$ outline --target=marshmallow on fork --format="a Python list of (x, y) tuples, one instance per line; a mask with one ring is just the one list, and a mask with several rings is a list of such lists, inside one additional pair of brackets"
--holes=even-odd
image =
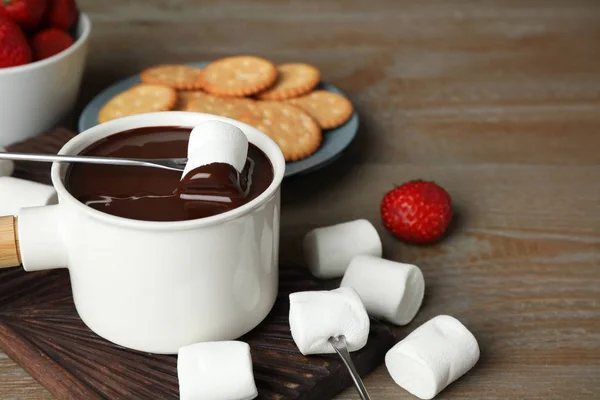
[(239, 341), (223, 341), (219, 342), (208, 342), (195, 344), (179, 348), (177, 365), (180, 395), (180, 400), (250, 400), (256, 398), (258, 394), (254, 379), (250, 349), (247, 343)]
[(357, 220), (312, 230), (305, 236), (303, 245), (305, 257), (309, 269), (316, 278), (327, 279), (341, 277), (344, 273), (350, 262), (355, 256), (362, 255), (382, 256), (382, 244), (379, 236), (373, 225), (368, 220), (360, 219)]
[(188, 160), (182, 175), (182, 179), (191, 171), (202, 166), (214, 163), (223, 163), (231, 165), (236, 169), (238, 173), (242, 172), (247, 161), (248, 145), (248, 140), (245, 134), (236, 126), (228, 123), (216, 120), (209, 120), (195, 127), (190, 134), (188, 145)]
[(341, 287), (350, 287), (356, 290), (364, 304), (366, 309), (370, 316), (390, 322), (397, 325), (406, 325), (413, 319), (421, 306), (424, 295), (425, 284), (423, 274), (417, 266), (387, 260), (377, 257), (364, 255), (355, 257), (350, 263), (341, 282)]
[(291, 332), (294, 341), (303, 355), (316, 354), (329, 354), (336, 352), (329, 342), (329, 338), (334, 337), (345, 336), (349, 351), (358, 351), (366, 345), (368, 338), (370, 326), (370, 320), (360, 298), (353, 288), (340, 288), (329, 291), (310, 291), (293, 293), (289, 295), (290, 303), (289, 319)]
[(407, 391), (421, 399), (428, 400), (433, 398), (446, 387), (468, 371), (475, 365), (479, 358), (480, 352), (477, 341), (471, 332), (459, 321), (451, 316), (441, 315), (430, 320), (422, 325), (387, 352), (385, 362), (388, 371), (395, 382)]
[(57, 203), (57, 194), (53, 186), (43, 184), (35, 182), (11, 177), (5, 176), (0, 178), (0, 215), (18, 215), (20, 208), (49, 205)]
[[(12, 175), (14, 169), (14, 165), (13, 161), (9, 160), (0, 160), (0, 177), (4, 176), (8, 176)], [(6, 152), (6, 148), (0, 147), (0, 152)], [(2, 195), (1, 191), (0, 193), (0, 197)]]

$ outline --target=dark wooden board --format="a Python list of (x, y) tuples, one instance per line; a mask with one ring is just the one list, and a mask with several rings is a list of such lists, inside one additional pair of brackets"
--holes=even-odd
[[(91, 332), (78, 317), (72, 299), (68, 272), (64, 270), (27, 273), (19, 268), (0, 271), (0, 347), (12, 358), (59, 399), (178, 399), (178, 386), (175, 356), (156, 355), (128, 350), (108, 342)], [(261, 399), (309, 399), (321, 400), (330, 398), (351, 385), (351, 380), (340, 360), (335, 355), (303, 357), (298, 351), (290, 335), (288, 320), (288, 294), (295, 291), (324, 289), (326, 284), (313, 278), (302, 268), (282, 267), (280, 271), (280, 292), (273, 311), (261, 325), (241, 339), (249, 343), (252, 350), (255, 378)], [(382, 363), (385, 353), (395, 342), (394, 333), (385, 325), (373, 320), (368, 346), (353, 354), (357, 368), (363, 376)], [(66, 130), (58, 130), (51, 133), (10, 147), (9, 151), (55, 153), (73, 134)], [(15, 176), (48, 183), (48, 165), (31, 163), (17, 163)]]

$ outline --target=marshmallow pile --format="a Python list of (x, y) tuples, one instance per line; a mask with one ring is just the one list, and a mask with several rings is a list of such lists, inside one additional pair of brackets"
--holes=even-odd
[[(4, 160), (0, 160), (0, 216), (12, 215), (17, 216), (21, 208), (49, 205), (57, 203), (57, 194), (52, 186), (17, 178), (9, 176), (14, 172), (14, 165), (12, 161)], [(0, 148), (0, 152), (5, 152), (5, 148)]]
[[(366, 345), (369, 333), (369, 316), (397, 325), (407, 325), (414, 319), (423, 301), (425, 289), (424, 275), (417, 266), (383, 259), (381, 241), (375, 228), (367, 221), (363, 219), (315, 229), (305, 235), (303, 247), (307, 267), (315, 277), (325, 279), (342, 277), (340, 288), (330, 291), (299, 292), (290, 294), (290, 310), (289, 317), (292, 336), (302, 354), (322, 354), (335, 352), (327, 340), (331, 337), (345, 335), (350, 352), (359, 350)], [(431, 399), (474, 366), (479, 358), (479, 346), (474, 336), (461, 322), (450, 316), (441, 315), (429, 320), (388, 351), (385, 358), (386, 367), (393, 380), (401, 387), (421, 399)]]
[(352, 288), (357, 292), (370, 316), (398, 325), (406, 325), (412, 321), (420, 307), (424, 296), (425, 284), (423, 274), (417, 266), (390, 261), (382, 258), (382, 242), (374, 226), (368, 220), (360, 219), (331, 226), (317, 228), (307, 233), (304, 239), (304, 253), (307, 265), (312, 274), (318, 278), (338, 278), (343, 276), (341, 287)]
[[(361, 219), (340, 224), (314, 229), (305, 236), (303, 246), (307, 266), (313, 275), (321, 279), (342, 278), (339, 289), (290, 293), (289, 323), (292, 337), (302, 355), (336, 353), (328, 339), (344, 336), (350, 353), (362, 349), (368, 342), (371, 317), (399, 325), (407, 325), (414, 319), (422, 303), (425, 290), (424, 276), (418, 266), (382, 259), (382, 242), (374, 226), (368, 220)], [(392, 348), (386, 355), (385, 362), (392, 379), (407, 391), (423, 399), (430, 399), (473, 367), (479, 358), (479, 347), (473, 335), (457, 320), (449, 316), (439, 316), (424, 324)], [(178, 373), (181, 399), (246, 400), (258, 396), (253, 374), (249, 344), (237, 341), (225, 341), (193, 344), (180, 349), (178, 355)], [(188, 162), (182, 177), (198, 167), (217, 162), (230, 164), (241, 173), (247, 159), (248, 139), (236, 126), (217, 121), (208, 121), (196, 127), (189, 138)]]

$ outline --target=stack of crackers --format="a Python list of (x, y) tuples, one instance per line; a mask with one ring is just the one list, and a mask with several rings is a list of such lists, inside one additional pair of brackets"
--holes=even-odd
[(320, 72), (313, 66), (301, 63), (290, 63), (277, 66), (265, 59), (253, 56), (235, 56), (217, 60), (202, 68), (183, 65), (158, 65), (142, 71), (140, 75), (142, 83), (117, 95), (104, 105), (99, 114), (99, 122), (142, 113), (174, 110), (207, 113), (235, 119), (255, 127), (271, 137), (280, 147), (287, 161), (295, 161), (308, 157), (318, 149), (322, 141), (324, 130), (333, 129), (345, 123), (352, 116), (353, 106), (348, 99), (335, 93), (316, 89), (320, 79)]

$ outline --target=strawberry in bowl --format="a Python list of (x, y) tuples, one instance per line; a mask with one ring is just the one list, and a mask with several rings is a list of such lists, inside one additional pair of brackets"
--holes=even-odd
[(47, 0), (4, 0), (0, 2), (0, 14), (4, 13), (5, 15), (25, 29), (35, 29), (39, 24), (47, 8)]
[(17, 66), (30, 63), (32, 60), (32, 52), (26, 37), (18, 25), (10, 19), (8, 17), (0, 15), (0, 68), (14, 67)]
[(75, 2), (71, 0), (0, 0), (0, 119), (2, 126), (0, 133), (0, 146), (5, 146), (40, 134), (52, 128), (64, 118), (73, 107), (78, 94), (85, 65), (88, 40), (91, 30), (91, 24), (89, 18), (78, 10)]
[(64, 31), (54, 28), (51, 28), (38, 32), (31, 40), (31, 45), (34, 57), (37, 60), (42, 60), (56, 55), (70, 47), (74, 42), (70, 35)]
[(73, 0), (49, 0), (48, 7), (46, 14), (45, 23), (48, 27), (69, 31), (77, 21), (78, 13), (76, 2)]

